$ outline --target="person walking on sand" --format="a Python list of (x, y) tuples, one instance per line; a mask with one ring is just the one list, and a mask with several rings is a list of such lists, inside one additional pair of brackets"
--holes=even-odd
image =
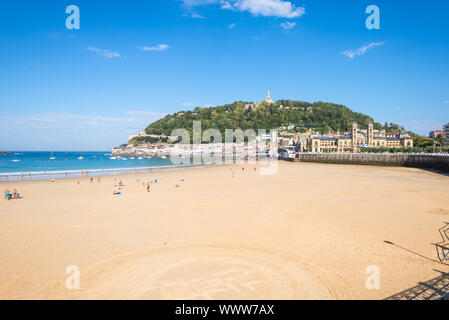
[(150, 192), (150, 184), (148, 181), (147, 185), (146, 190), (147, 188), (147, 192)]

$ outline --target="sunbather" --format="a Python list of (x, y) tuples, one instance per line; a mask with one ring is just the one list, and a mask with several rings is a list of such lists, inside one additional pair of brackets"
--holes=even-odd
[(4, 200), (9, 200), (11, 199), (11, 195), (9, 190), (7, 188), (4, 192)]

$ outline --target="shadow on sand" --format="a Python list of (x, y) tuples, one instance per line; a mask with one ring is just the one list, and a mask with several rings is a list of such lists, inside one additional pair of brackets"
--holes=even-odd
[[(449, 273), (433, 269), (441, 274), (441, 275), (425, 282), (420, 282), (415, 286), (387, 298), (385, 300), (449, 300)], [(396, 247), (430, 261), (436, 262), (446, 266), (449, 265), (441, 259), (436, 260), (425, 256), (396, 244), (390, 241), (384, 241), (385, 243)], [(444, 227), (439, 230), (444, 242), (447, 235), (447, 227), (449, 224), (448, 222)], [(438, 251), (438, 246), (437, 248), (437, 252), (439, 259), (440, 257)], [(440, 245), (441, 243), (436, 244)]]
[(434, 270), (441, 273), (441, 275), (435, 278), (425, 282), (421, 282), (417, 285), (387, 298), (385, 300), (449, 300), (449, 274), (438, 270)]

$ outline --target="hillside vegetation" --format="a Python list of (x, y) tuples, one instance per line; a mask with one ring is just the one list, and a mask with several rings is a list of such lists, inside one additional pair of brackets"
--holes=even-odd
[[(310, 129), (324, 133), (350, 130), (353, 122), (358, 123), (359, 127), (367, 128), (368, 123), (373, 123), (376, 129), (383, 128), (382, 124), (374, 122), (370, 116), (355, 112), (343, 105), (321, 102), (309, 103), (301, 101), (280, 100), (273, 104), (263, 103), (257, 106), (251, 103), (237, 102), (228, 105), (206, 108), (196, 108), (192, 111), (180, 111), (150, 124), (146, 129), (146, 133), (157, 135), (170, 135), (174, 129), (183, 128), (191, 131), (194, 119), (201, 121), (202, 130), (213, 128), (218, 129), (223, 135), (225, 129), (234, 129), (239, 128), (244, 129), (275, 129), (284, 125), (295, 125), (297, 131), (306, 131)], [(400, 127), (392, 124), (383, 125), (387, 130), (394, 129), (400, 130)]]

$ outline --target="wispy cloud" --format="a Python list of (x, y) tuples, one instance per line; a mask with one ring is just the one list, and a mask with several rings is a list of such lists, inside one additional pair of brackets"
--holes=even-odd
[(296, 25), (296, 23), (294, 22), (283, 22), (282, 24), (281, 22), (281, 27), (285, 30), (289, 30), (295, 27)]
[(236, 25), (236, 23), (232, 23), (230, 24), (229, 24), (228, 28), (230, 29), (234, 29)]
[(305, 14), (305, 7), (297, 7), (289, 1), (279, 0), (183, 0), (183, 5), (189, 8), (196, 6), (215, 4), (220, 5), (221, 9), (228, 10), (233, 10), (243, 12), (247, 11), (248, 12), (255, 16), (278, 17), (287, 18), (299, 18)]
[(129, 115), (136, 116), (146, 116), (154, 118), (161, 118), (167, 115), (166, 113), (157, 112), (146, 110), (137, 110), (123, 109), (122, 112)]
[(143, 51), (164, 51), (170, 48), (170, 46), (166, 44), (157, 44), (159, 45), (149, 47), (147, 46), (138, 46), (138, 50), (139, 49)]
[(196, 107), (207, 108), (214, 107), (217, 105), (211, 104), (202, 104), (191, 102), (185, 102), (181, 104), (184, 106), (182, 107), (191, 108)]
[(356, 56), (360, 56), (364, 55), (367, 51), (373, 48), (383, 46), (386, 42), (384, 41), (382, 42), (374, 42), (367, 45), (354, 50), (352, 50), (344, 51), (342, 54), (350, 58), (351, 59), (355, 58)]
[(56, 33), (52, 33), (50, 36), (51, 38), (56, 39), (64, 38), (66, 37), (70, 38), (74, 38), (77, 36), (73, 34)]
[(118, 58), (121, 56), (120, 53), (109, 50), (101, 49), (93, 47), (88, 47), (87, 50), (94, 52), (99, 55), (101, 55), (106, 58), (110, 59), (111, 58)]
[(442, 101), (444, 102), (442, 103), (449, 104), (449, 100), (444, 100), (446, 101)]
[(439, 130), (443, 127), (443, 123), (433, 120), (411, 120), (413, 121), (398, 122), (398, 124), (402, 125), (407, 130), (423, 135), (427, 135), (430, 131), (435, 130)]
[(28, 114), (15, 113), (7, 114), (0, 114), (0, 135), (14, 138), (0, 140), (0, 149), (11, 150), (94, 150), (107, 150), (116, 145), (126, 142), (129, 134), (135, 133), (143, 129), (150, 123), (164, 117), (164, 113), (155, 112), (136, 109), (138, 110), (122, 110), (114, 115), (81, 114), (58, 112), (47, 112)]
[(195, 19), (205, 19), (205, 17), (195, 12), (187, 14), (185, 14), (181, 15), (184, 17), (187, 17)]

